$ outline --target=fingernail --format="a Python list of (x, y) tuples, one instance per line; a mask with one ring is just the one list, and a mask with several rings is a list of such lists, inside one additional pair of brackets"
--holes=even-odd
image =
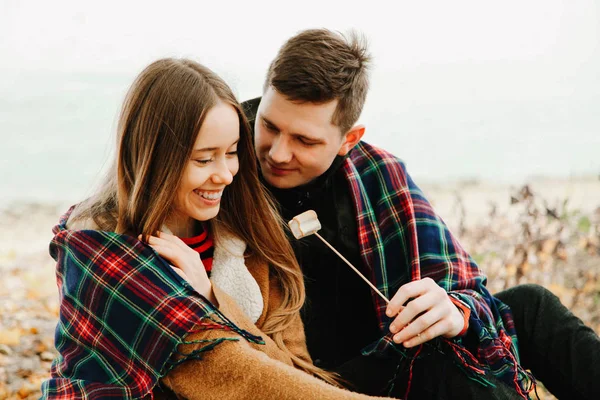
[(398, 334), (399, 335), (395, 335), (393, 339), (394, 342), (400, 344), (401, 342), (400, 337), (402, 337)]
[(395, 334), (398, 330), (397, 326), (393, 324), (391, 326), (390, 324), (389, 330), (390, 328), (390, 332)]
[(391, 310), (389, 309), (386, 310), (386, 314), (388, 317), (392, 317), (393, 314)]

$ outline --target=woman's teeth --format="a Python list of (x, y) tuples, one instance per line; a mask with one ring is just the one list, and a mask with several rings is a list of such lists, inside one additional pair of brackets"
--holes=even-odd
[(222, 191), (218, 192), (208, 192), (196, 191), (197, 194), (206, 199), (211, 200), (215, 200), (219, 199), (222, 195)]

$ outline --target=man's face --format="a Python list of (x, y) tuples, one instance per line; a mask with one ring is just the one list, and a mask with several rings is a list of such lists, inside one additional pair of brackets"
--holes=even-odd
[(345, 142), (345, 136), (341, 134), (339, 127), (332, 124), (332, 117), (337, 105), (337, 99), (324, 104), (304, 103), (294, 103), (270, 87), (264, 94), (260, 103), (255, 122), (255, 146), (257, 155), (265, 180), (272, 186), (283, 189), (293, 188), (310, 182), (325, 172), (330, 166), (337, 155), (345, 155), (348, 150), (343, 146)]

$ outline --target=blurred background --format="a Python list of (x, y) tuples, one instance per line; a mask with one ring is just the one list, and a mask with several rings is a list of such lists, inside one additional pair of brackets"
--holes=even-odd
[(210, 67), (230, 84), (241, 101), (260, 95), (267, 66), (285, 40), (304, 28), (324, 27), (344, 32), (354, 28), (366, 36), (373, 56), (371, 87), (361, 121), (368, 127), (365, 140), (388, 149), (406, 161), (410, 173), (489, 277), (492, 292), (523, 282), (538, 282), (548, 287), (599, 333), (600, 329), (600, 49), (600, 3), (596, 0), (541, 0), (492, 2), (471, 0), (407, 2), (361, 1), (244, 2), (124, 1), (107, 0), (103, 2), (0, 0), (0, 227), (0, 270), (6, 281), (0, 288), (0, 398), (37, 398), (39, 386), (55, 354), (52, 339), (58, 311), (53, 261), (46, 253), (52, 227), (61, 213), (90, 193), (110, 160), (118, 112), (127, 88), (138, 73), (151, 62), (162, 57), (190, 57)]

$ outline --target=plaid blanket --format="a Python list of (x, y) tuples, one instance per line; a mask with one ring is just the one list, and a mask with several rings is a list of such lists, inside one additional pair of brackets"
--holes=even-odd
[[(427, 345), (441, 346), (442, 350), (454, 354), (456, 361), (475, 379), (486, 383), (484, 375), (491, 374), (513, 387), (526, 399), (533, 385), (532, 377), (519, 366), (517, 339), (510, 308), (492, 296), (485, 287), (486, 277), (448, 229), (407, 173), (404, 164), (392, 154), (361, 141), (350, 153), (343, 166), (356, 207), (361, 257), (372, 282), (388, 299), (394, 295), (401, 285), (410, 281), (430, 277), (455, 298), (470, 308), (469, 335), (477, 338), (478, 346), (474, 354), (466, 349), (460, 337), (452, 340), (439, 339)], [(412, 352), (394, 344), (390, 334), (363, 352), (367, 354), (391, 348), (408, 357), (413, 357), (418, 348)], [(373, 299), (376, 306), (380, 327), (385, 333), (391, 320), (385, 315), (386, 303), (373, 292)]]
[(199, 359), (202, 355), (224, 341), (239, 339), (225, 337), (203, 342), (202, 347), (190, 354), (180, 354), (177, 349), (180, 344), (188, 343), (185, 338), (188, 333), (200, 330), (214, 329), (236, 332), (249, 342), (262, 343), (262, 339), (239, 329), (199, 294), (147, 245), (130, 236), (109, 232), (90, 230), (72, 231), (65, 227), (72, 208), (53, 230), (55, 235), (50, 245), (50, 254), (57, 261), (56, 270), (60, 299), (60, 313), (55, 335), (55, 345), (59, 353), (51, 368), (51, 378), (42, 384), (43, 398), (58, 399), (153, 398), (153, 390), (161, 377), (165, 376), (174, 366), (189, 359)]

